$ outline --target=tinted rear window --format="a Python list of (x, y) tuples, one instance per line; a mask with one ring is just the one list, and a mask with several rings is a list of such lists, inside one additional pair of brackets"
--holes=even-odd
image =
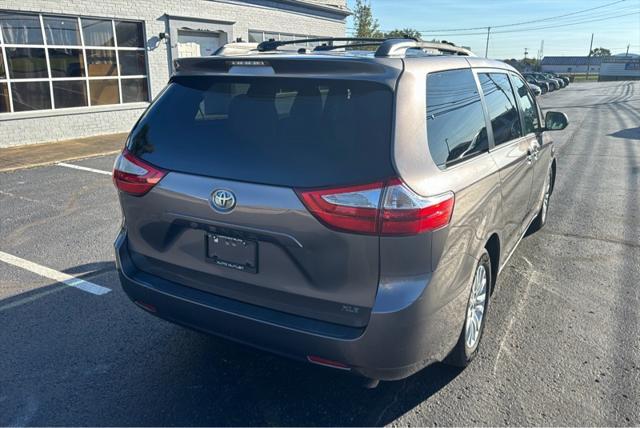
[(392, 115), (392, 91), (385, 86), (373, 82), (266, 77), (183, 77), (175, 79), (146, 113), (132, 132), (129, 149), (148, 162), (169, 170), (235, 180), (294, 187), (310, 187), (370, 182), (393, 175), (390, 142)]
[(488, 74), (480, 73), (478, 76), (490, 117), (493, 131), (494, 143), (496, 146), (518, 138), (522, 136), (519, 114), (513, 92), (507, 75), (502, 73), (492, 73)]
[(488, 141), (485, 118), (478, 89), (472, 73), (470, 69), (430, 73), (427, 78), (427, 134), (429, 148), (433, 159), (439, 167), (450, 166), (484, 152), (488, 151)]

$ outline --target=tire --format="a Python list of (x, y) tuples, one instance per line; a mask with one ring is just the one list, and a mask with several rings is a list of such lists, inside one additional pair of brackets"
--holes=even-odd
[(537, 215), (534, 220), (531, 224), (529, 229), (527, 235), (534, 233), (542, 229), (547, 222), (550, 199), (552, 192), (553, 172), (550, 167), (547, 178), (545, 181), (545, 187), (542, 205)]
[[(464, 367), (468, 366), (477, 354), (484, 330), (486, 322), (492, 281), (491, 274), (491, 263), (488, 251), (484, 249), (476, 267), (471, 286), (465, 312), (465, 320), (457, 343), (454, 348), (444, 362), (449, 365), (460, 367)], [(480, 312), (480, 317), (479, 324), (476, 320), (475, 327), (473, 319), (477, 320)]]

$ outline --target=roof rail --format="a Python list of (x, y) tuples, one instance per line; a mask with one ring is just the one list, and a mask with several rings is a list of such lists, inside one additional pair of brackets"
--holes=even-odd
[[(315, 52), (341, 49), (378, 46), (375, 52), (375, 57), (404, 57), (410, 52), (425, 55), (434, 54), (449, 55), (476, 56), (470, 50), (457, 46), (450, 42), (425, 42), (406, 36), (402, 38), (368, 38), (346, 37), (308, 38), (283, 41), (269, 40), (258, 44), (245, 42), (241, 43), (237, 42), (227, 44), (217, 50), (213, 55), (229, 56), (277, 51), (278, 47), (290, 45), (300, 45), (308, 43), (323, 43), (313, 48)], [(335, 44), (335, 42), (348, 42), (346, 43)]]
[[(330, 48), (334, 42), (352, 42), (356, 44), (378, 45), (392, 39), (379, 38), (340, 37), (328, 37), (324, 38), (310, 38), (282, 41), (270, 40), (261, 42), (257, 48), (259, 52), (272, 51), (281, 46), (296, 44), (313, 43), (318, 42), (316, 43), (326, 42), (326, 45), (318, 46), (325, 48), (317, 50), (331, 50)], [(350, 45), (342, 45), (339, 47), (350, 47)], [(394, 40), (408, 40), (406, 39), (393, 39)], [(418, 41), (415, 39), (410, 39), (411, 40)], [(338, 48), (337, 46), (333, 48)]]
[(401, 57), (406, 55), (408, 50), (420, 51), (424, 53), (429, 54), (431, 50), (446, 55), (452, 55), (475, 56), (471, 51), (465, 48), (459, 47), (450, 42), (424, 42), (413, 39), (387, 39), (380, 45), (375, 54), (376, 57)]

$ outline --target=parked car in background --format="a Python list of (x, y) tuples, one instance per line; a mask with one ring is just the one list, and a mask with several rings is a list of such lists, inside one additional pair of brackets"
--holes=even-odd
[(477, 356), (496, 279), (525, 233), (543, 228), (557, 172), (551, 131), (567, 127), (565, 114), (548, 111), (544, 118), (523, 76), (505, 63), (472, 56), (466, 50), (447, 45), (403, 39), (382, 40), (375, 52), (339, 51), (339, 44), (291, 53), (278, 49), (296, 41), (267, 41), (243, 55), (184, 58), (176, 60), (176, 73), (134, 127), (114, 167), (113, 176), (123, 214), (122, 227), (115, 243), (117, 266), (124, 292), (142, 309), (173, 322), (282, 355), (358, 374), (372, 381), (402, 379), (438, 360), (465, 367)]
[(524, 77), (528, 77), (530, 76), (533, 78), (542, 82), (546, 82), (548, 84), (549, 88), (549, 92), (551, 92), (560, 89), (560, 83), (556, 79), (552, 79), (541, 73), (527, 73)]
[(540, 79), (537, 79), (530, 75), (524, 75), (525, 78), (528, 83), (532, 85), (538, 86), (540, 89), (542, 94), (544, 94), (548, 92), (550, 87), (548, 82)]
[(547, 74), (549, 74), (555, 78), (560, 79), (565, 83), (565, 86), (568, 86), (571, 81), (570, 77), (566, 75), (562, 75), (555, 73), (551, 72)]
[(556, 77), (550, 73), (540, 73), (543, 75), (547, 78), (551, 80), (553, 80), (557, 82), (559, 86), (559, 88), (564, 88), (566, 85), (565, 81), (563, 79)]
[(536, 96), (540, 96), (542, 93), (542, 91), (540, 87), (532, 83), (527, 82), (528, 85), (531, 90), (534, 94)]

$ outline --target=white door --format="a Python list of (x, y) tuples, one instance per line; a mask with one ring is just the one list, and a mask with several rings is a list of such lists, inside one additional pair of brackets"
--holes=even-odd
[(186, 57), (205, 56), (210, 56), (221, 46), (220, 35), (217, 33), (205, 31), (192, 31), (178, 30), (178, 40), (177, 44), (178, 50), (178, 57), (182, 58)]

